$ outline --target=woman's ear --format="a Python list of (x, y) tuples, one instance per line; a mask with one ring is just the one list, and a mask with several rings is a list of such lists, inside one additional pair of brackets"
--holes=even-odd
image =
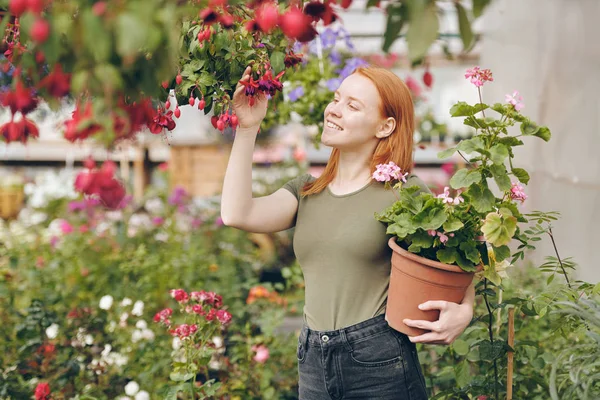
[(389, 117), (383, 121), (379, 127), (378, 131), (376, 133), (376, 137), (380, 139), (387, 137), (392, 134), (396, 127), (396, 121), (393, 117)]

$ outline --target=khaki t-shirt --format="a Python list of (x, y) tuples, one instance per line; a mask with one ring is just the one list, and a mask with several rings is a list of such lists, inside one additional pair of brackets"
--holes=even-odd
[[(385, 312), (391, 265), (391, 251), (387, 243), (391, 236), (386, 234), (386, 225), (375, 219), (375, 213), (381, 212), (396, 200), (397, 190), (385, 189), (383, 184), (374, 180), (359, 190), (343, 195), (335, 195), (327, 188), (319, 194), (299, 197), (304, 184), (315, 179), (308, 173), (288, 182), (283, 186), (299, 199), (293, 243), (295, 255), (303, 271), (305, 282), (305, 298), (304, 315), (306, 322), (311, 329), (322, 331), (339, 329), (356, 324)], [(404, 187), (418, 185), (425, 191), (429, 191), (425, 184), (415, 175), (411, 175)]]

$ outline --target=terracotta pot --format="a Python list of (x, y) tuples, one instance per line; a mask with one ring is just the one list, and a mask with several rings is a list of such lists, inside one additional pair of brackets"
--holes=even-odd
[(395, 238), (391, 238), (388, 243), (393, 251), (391, 272), (386, 313), (386, 320), (391, 327), (409, 336), (415, 336), (420, 335), (429, 331), (407, 326), (403, 323), (403, 319), (436, 321), (439, 317), (439, 310), (421, 311), (417, 305), (430, 300), (443, 300), (458, 303), (462, 302), (466, 292), (474, 277), (474, 273), (464, 272), (460, 267), (446, 264), (424, 258), (405, 250), (396, 244)]

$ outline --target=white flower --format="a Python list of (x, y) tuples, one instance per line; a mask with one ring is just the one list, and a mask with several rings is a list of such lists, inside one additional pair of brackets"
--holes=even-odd
[(212, 340), (216, 348), (221, 348), (223, 345), (223, 340), (222, 338), (218, 336), (214, 336)]
[(133, 400), (130, 397), (126, 396), (120, 396), (115, 399), (117, 400)]
[(85, 337), (84, 342), (88, 345), (92, 345), (93, 343), (93, 336), (91, 334), (87, 334)]
[(142, 337), (146, 340), (152, 341), (155, 337), (155, 335), (153, 331), (149, 329), (145, 329), (143, 330), (142, 331)]
[(143, 337), (142, 331), (136, 329), (136, 330), (133, 331), (131, 341), (132, 339), (132, 342), (136, 343), (142, 339)]
[(56, 338), (58, 334), (58, 330), (59, 326), (57, 324), (53, 323), (47, 328), (46, 328), (45, 332), (49, 339), (54, 339)]
[(110, 295), (104, 295), (100, 300), (99, 307), (104, 310), (109, 310), (111, 307), (113, 303), (113, 297)]
[(123, 322), (127, 320), (129, 316), (130, 315), (126, 312), (125, 312), (123, 313), (122, 313), (120, 317), (120, 321)]
[(148, 392), (141, 390), (143, 391), (138, 392), (135, 396), (135, 400), (150, 400), (150, 397)]
[(104, 357), (104, 358), (108, 356), (112, 349), (112, 346), (110, 344), (106, 344), (103, 351), (101, 353), (102, 357)]
[(125, 387), (125, 393), (129, 396), (133, 396), (137, 393), (138, 393), (140, 388), (137, 382), (133, 381), (129, 381)]
[(179, 350), (177, 349), (181, 348), (182, 343), (180, 339), (178, 337), (174, 337), (173, 340), (172, 344), (172, 348), (175, 350)]
[(124, 298), (121, 302), (121, 306), (123, 306), (123, 307), (131, 305), (133, 303), (131, 299), (127, 298)]
[(141, 329), (143, 329), (142, 330), (147, 328), (147, 324), (146, 321), (142, 320), (140, 320), (136, 322), (136, 328)]
[(144, 305), (143, 301), (137, 300), (139, 301), (136, 301), (133, 307), (132, 314), (133, 315), (137, 316), (141, 316), (143, 313), (144, 309)]
[(164, 209), (164, 205), (163, 201), (159, 198), (154, 198), (147, 200), (144, 207), (149, 213), (154, 214), (158, 214)]

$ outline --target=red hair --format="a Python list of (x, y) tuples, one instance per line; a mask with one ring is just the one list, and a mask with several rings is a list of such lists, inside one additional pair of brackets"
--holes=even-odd
[[(376, 147), (370, 164), (371, 174), (375, 171), (378, 164), (385, 164), (391, 161), (395, 162), (404, 172), (411, 172), (413, 165), (414, 106), (410, 91), (403, 81), (396, 75), (389, 70), (377, 67), (358, 67), (353, 73), (357, 73), (369, 79), (375, 86), (380, 97), (380, 110), (381, 118), (393, 117), (396, 121), (396, 126), (393, 132), (387, 137), (380, 139)], [(334, 147), (324, 171), (318, 179), (305, 185), (301, 193), (302, 196), (317, 194), (324, 190), (337, 174), (340, 154), (340, 150)]]

